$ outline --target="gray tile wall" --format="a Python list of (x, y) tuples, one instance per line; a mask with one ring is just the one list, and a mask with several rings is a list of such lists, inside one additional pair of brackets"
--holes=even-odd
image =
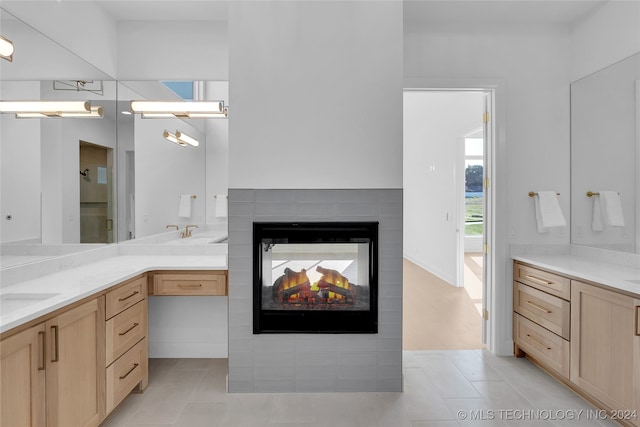
[[(228, 386), (229, 392), (326, 392), (349, 391), (402, 391), (402, 189), (306, 190), (271, 190), (229, 189), (229, 363)], [(252, 225), (254, 221), (379, 221), (379, 334), (252, 334)]]

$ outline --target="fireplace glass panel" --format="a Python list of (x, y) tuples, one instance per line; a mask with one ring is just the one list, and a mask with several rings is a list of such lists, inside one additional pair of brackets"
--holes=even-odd
[(313, 243), (309, 244), (263, 243), (263, 281), (262, 310), (336, 310), (365, 311), (370, 309), (369, 298), (369, 249), (367, 243)]
[(377, 298), (378, 222), (352, 222), (302, 223), (253, 223), (254, 250), (253, 262), (254, 268), (254, 333), (377, 333)]

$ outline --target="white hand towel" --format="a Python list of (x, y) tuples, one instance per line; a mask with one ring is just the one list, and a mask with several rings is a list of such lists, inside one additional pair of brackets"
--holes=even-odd
[(624, 221), (620, 197), (616, 191), (599, 191), (600, 195), (600, 203), (601, 211), (604, 222), (605, 225), (609, 227), (624, 227)]
[(192, 196), (190, 195), (181, 195), (180, 198), (178, 217), (186, 218), (190, 218), (191, 216), (191, 204)]
[(227, 195), (223, 194), (219, 194), (215, 196), (216, 201), (215, 208), (215, 216), (218, 217), (227, 217), (228, 213), (228, 208)]
[(603, 217), (601, 209), (601, 202), (600, 197), (596, 196), (592, 196), (594, 197), (593, 207), (592, 230), (595, 231), (603, 231), (605, 228)]
[(548, 232), (550, 227), (562, 227), (567, 225), (557, 199), (557, 195), (555, 191), (539, 191), (537, 196), (534, 201), (535, 205), (537, 232), (541, 233)]

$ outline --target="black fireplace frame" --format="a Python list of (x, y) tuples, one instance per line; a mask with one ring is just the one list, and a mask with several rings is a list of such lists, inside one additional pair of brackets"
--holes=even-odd
[[(379, 249), (378, 230), (379, 222), (297, 222), (253, 222), (253, 334), (274, 333), (324, 333), (328, 334), (357, 333), (378, 334), (378, 253)], [(265, 239), (271, 239), (275, 243), (358, 243), (369, 242), (369, 310), (363, 311), (335, 310), (325, 311), (299, 310), (266, 310), (262, 308), (262, 266), (261, 245)]]

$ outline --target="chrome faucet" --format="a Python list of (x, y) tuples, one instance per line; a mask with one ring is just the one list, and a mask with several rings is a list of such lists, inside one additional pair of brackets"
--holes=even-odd
[(198, 228), (198, 226), (196, 225), (187, 225), (184, 232), (181, 234), (182, 238), (186, 238), (191, 237), (192, 233), (192, 230), (190, 230), (190, 226), (192, 228)]
[(166, 228), (169, 229), (167, 228), (171, 228), (175, 227), (176, 231), (180, 229), (179, 228), (178, 225), (167, 225)]

